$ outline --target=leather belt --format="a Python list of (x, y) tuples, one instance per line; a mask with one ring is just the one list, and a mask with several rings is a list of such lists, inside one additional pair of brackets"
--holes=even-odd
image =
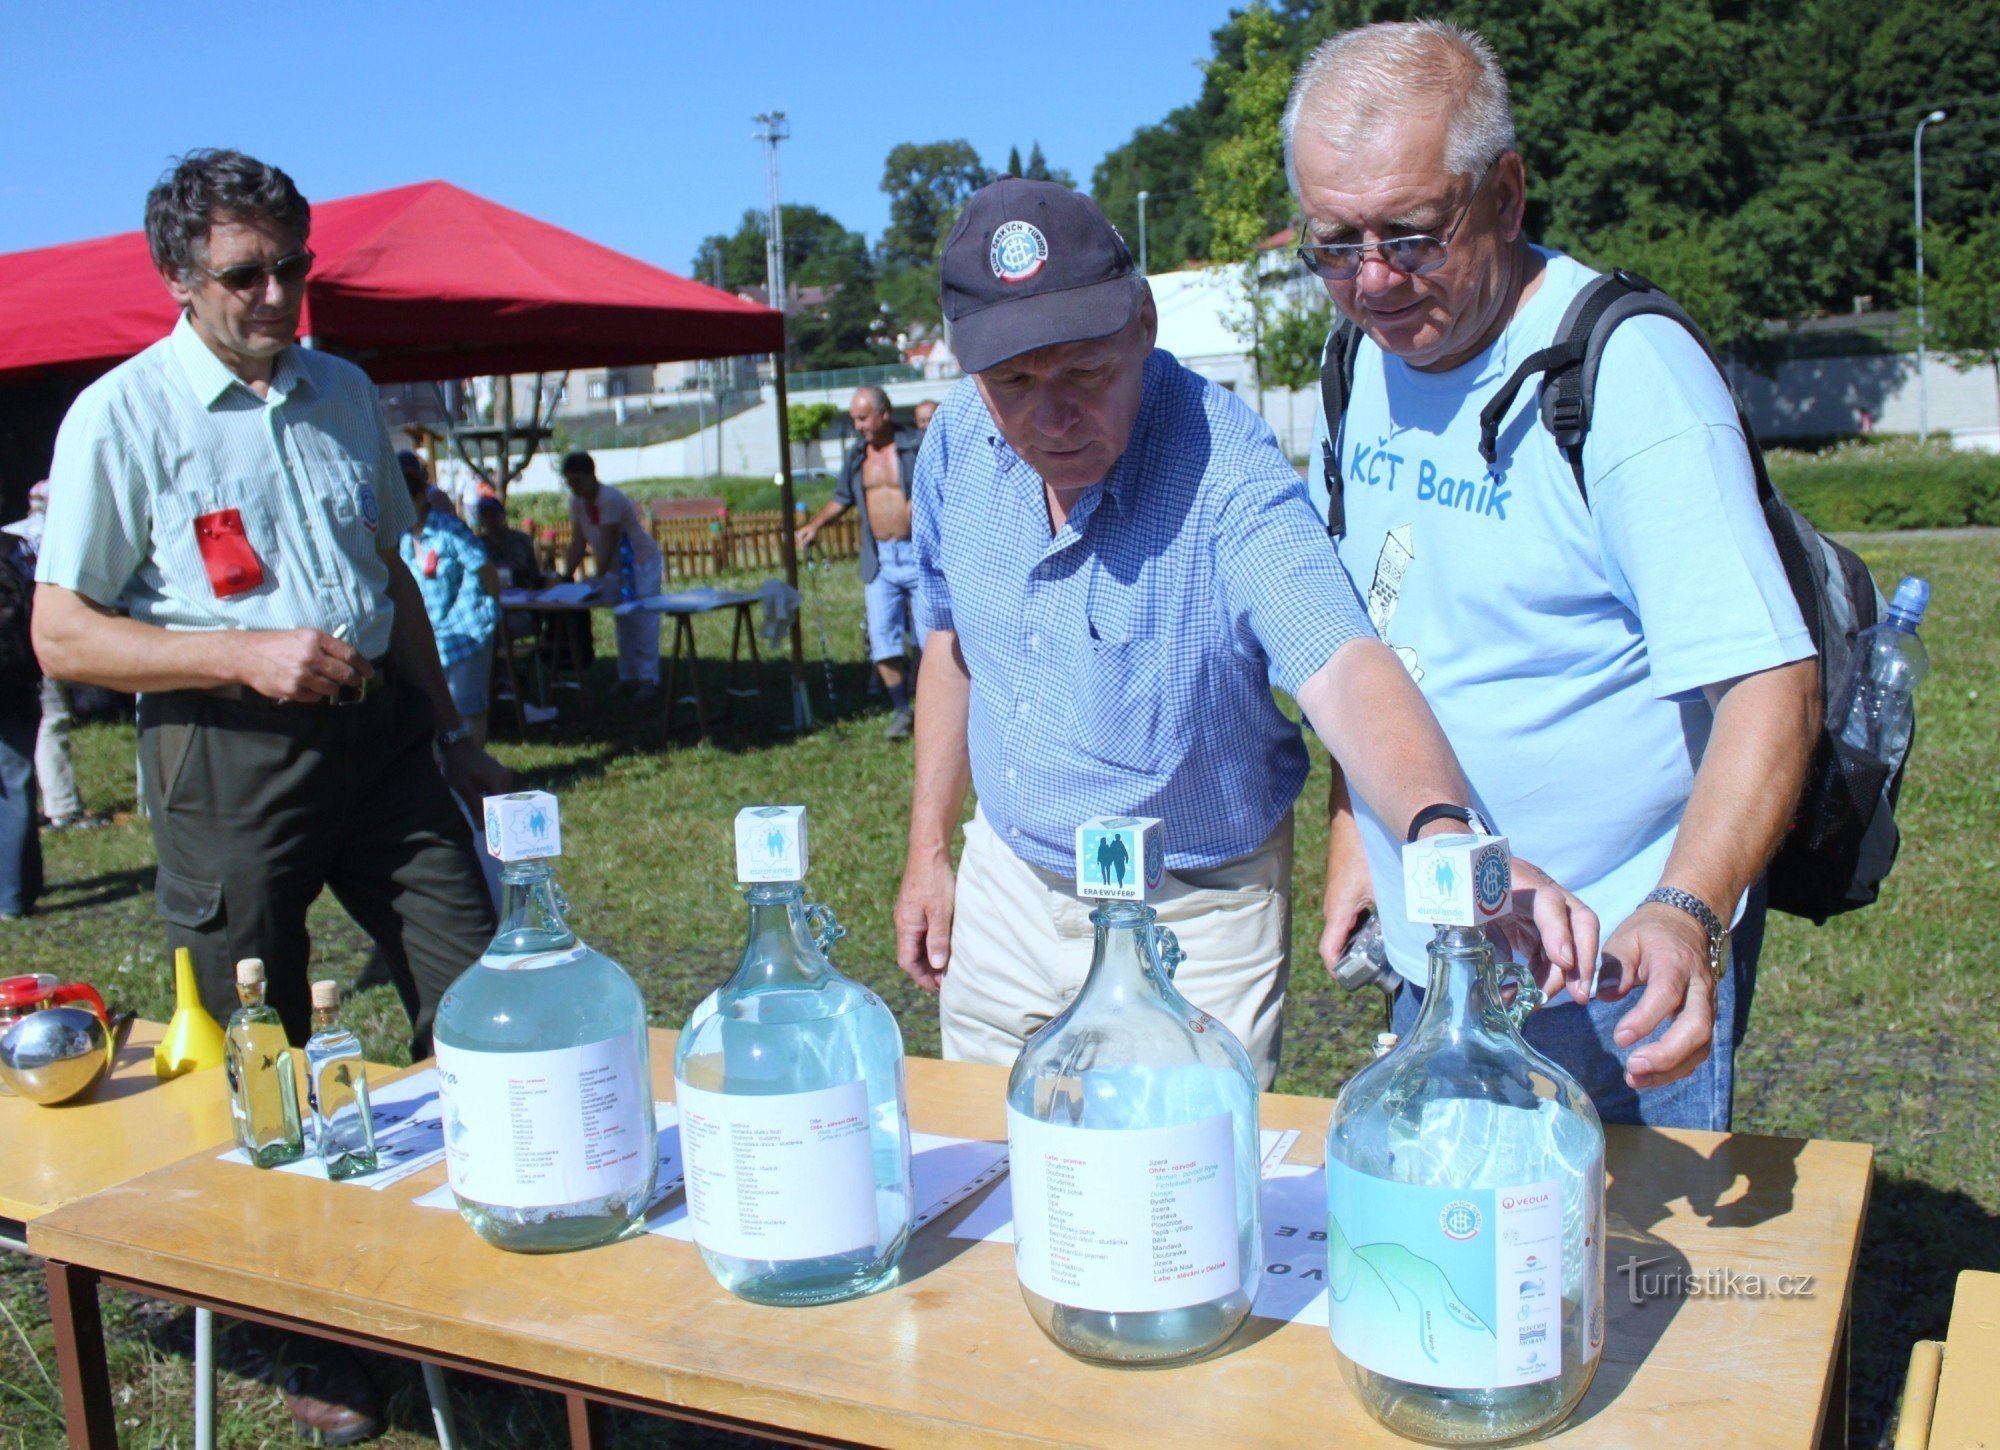
[(373, 673), (355, 684), (344, 686), (333, 695), (306, 702), (292, 701), (268, 696), (239, 684), (222, 685), (195, 692), (209, 697), (273, 708), (289, 708), (310, 709), (323, 706), (342, 707), (361, 704), (379, 692), (390, 682), (390, 658), (387, 654), (370, 662)]

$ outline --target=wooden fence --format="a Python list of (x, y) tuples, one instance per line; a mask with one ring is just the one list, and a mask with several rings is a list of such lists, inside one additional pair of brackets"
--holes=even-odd
[[(739, 571), (775, 571), (782, 568), (784, 518), (780, 510), (744, 510), (702, 517), (650, 517), (648, 529), (661, 550), (667, 578), (692, 578)], [(858, 559), (860, 546), (859, 517), (852, 511), (820, 530), (815, 545), (824, 557), (837, 561)], [(559, 571), (567, 555), (572, 530), (567, 516), (548, 522), (536, 521), (536, 540), (545, 571)]]

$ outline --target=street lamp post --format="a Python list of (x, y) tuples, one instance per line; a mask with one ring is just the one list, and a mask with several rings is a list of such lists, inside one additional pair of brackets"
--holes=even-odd
[(1924, 298), (1924, 235), (1922, 144), (1925, 127), (1946, 120), (1946, 111), (1937, 108), (1922, 119), (1915, 129), (1913, 145), (1914, 163), (1914, 218), (1916, 274), (1917, 352), (1920, 412), (1919, 421), (1919, 442), (1928, 441), (1928, 400), (1926, 359), (1926, 328)]
[(785, 309), (783, 245), (778, 172), (778, 143), (790, 137), (789, 125), (784, 111), (776, 111), (752, 117), (758, 127), (754, 138), (767, 144), (767, 170), (769, 197), (769, 219), (767, 231), (767, 288), (769, 292), (769, 305), (781, 311)]
[(1150, 192), (1142, 189), (1137, 194), (1138, 216), (1139, 254), (1140, 272), (1142, 276), (1148, 275), (1146, 207)]

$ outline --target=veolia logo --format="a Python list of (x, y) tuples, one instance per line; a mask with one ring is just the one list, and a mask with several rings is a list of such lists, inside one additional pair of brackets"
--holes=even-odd
[(1482, 1217), (1474, 1204), (1464, 1200), (1455, 1200), (1445, 1205), (1440, 1214), (1439, 1225), (1446, 1236), (1456, 1241), (1466, 1241), (1475, 1237), (1481, 1229)]
[(1517, 1208), (1525, 1209), (1546, 1205), (1550, 1200), (1550, 1196), (1545, 1192), (1526, 1195), (1502, 1197), (1501, 1204), (1503, 1211), (1511, 1211)]

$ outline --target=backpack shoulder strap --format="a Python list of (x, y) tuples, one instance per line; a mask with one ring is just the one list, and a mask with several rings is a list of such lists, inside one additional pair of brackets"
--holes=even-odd
[(1323, 355), (1320, 381), (1322, 409), (1326, 424), (1326, 435), (1321, 446), (1323, 477), (1329, 501), (1327, 525), (1329, 534), (1337, 538), (1345, 533), (1342, 472), (1340, 468), (1338, 439), (1346, 405), (1352, 391), (1353, 376), (1363, 333), (1353, 322), (1343, 317), (1330, 334)]

